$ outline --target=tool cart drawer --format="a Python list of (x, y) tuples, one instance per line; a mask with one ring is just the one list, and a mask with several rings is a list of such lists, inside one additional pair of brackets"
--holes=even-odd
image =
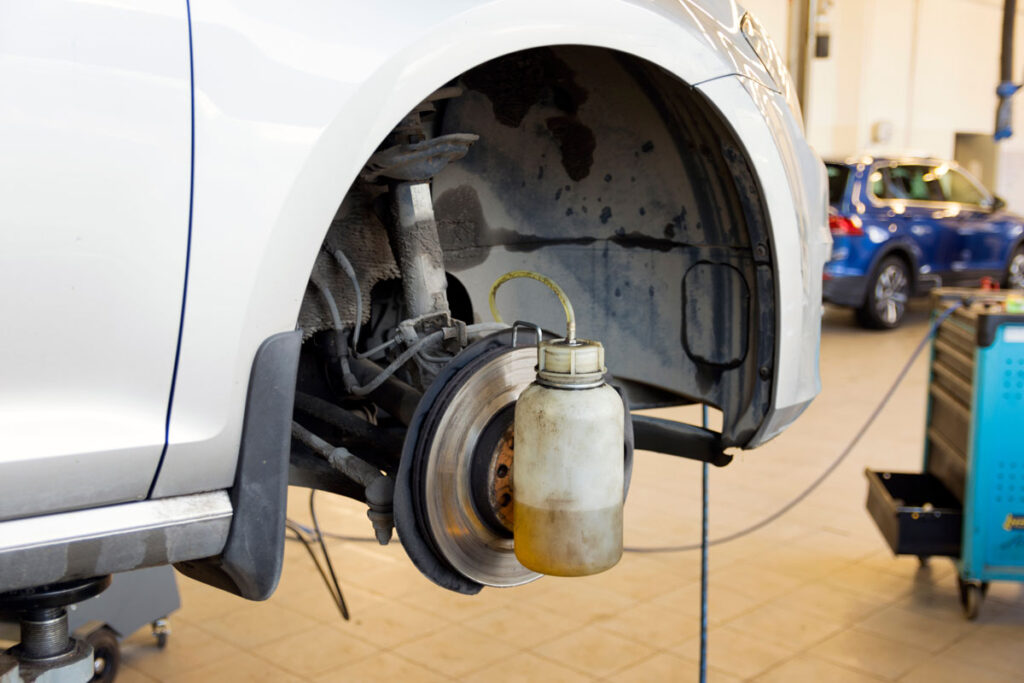
[(934, 475), (927, 473), (894, 473), (865, 470), (869, 482), (867, 508), (894, 553), (924, 556), (960, 556), (962, 521), (962, 506), (955, 496)]

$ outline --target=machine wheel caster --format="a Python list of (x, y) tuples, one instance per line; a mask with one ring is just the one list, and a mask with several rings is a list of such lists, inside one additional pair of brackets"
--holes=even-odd
[(158, 649), (164, 649), (167, 645), (171, 630), (169, 623), (166, 618), (161, 618), (152, 622), (151, 627)]
[(964, 615), (969, 620), (975, 620), (979, 615), (981, 606), (988, 589), (988, 582), (982, 582), (970, 580), (966, 581), (958, 576), (958, 585), (960, 596), (960, 600)]
[(119, 643), (116, 633), (108, 627), (104, 626), (93, 631), (83, 638), (93, 647), (93, 666), (94, 674), (89, 683), (110, 683), (114, 681), (119, 669), (121, 656)]

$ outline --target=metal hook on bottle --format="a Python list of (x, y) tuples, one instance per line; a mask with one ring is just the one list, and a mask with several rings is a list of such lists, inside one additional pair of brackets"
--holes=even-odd
[(516, 321), (511, 325), (512, 333), (512, 347), (517, 347), (517, 334), (519, 328), (525, 328), (534, 330), (536, 334), (536, 345), (539, 347), (543, 337), (543, 333), (541, 327), (533, 323), (522, 321)]

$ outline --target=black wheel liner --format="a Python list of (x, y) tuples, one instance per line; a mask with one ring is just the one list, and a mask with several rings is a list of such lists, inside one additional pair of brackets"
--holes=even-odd
[[(409, 425), (395, 482), (394, 512), (395, 526), (403, 547), (412, 562), (423, 574), (437, 585), (462, 594), (473, 595), (479, 592), (484, 586), (459, 574), (446, 562), (434, 543), (420, 497), (414, 494), (413, 478), (422, 480), (427, 462), (427, 454), (430, 440), (421, 440), (419, 435), (435, 431), (448, 404), (463, 383), (458, 375), (470, 375), (479, 367), (512, 348), (512, 330), (506, 330), (488, 336), (470, 345), (445, 366), (425, 392)], [(633, 459), (633, 431), (629, 408), (624, 392), (616, 388), (623, 400), (625, 408), (624, 489), (628, 492)], [(534, 336), (526, 334), (524, 339), (532, 342)], [(546, 332), (545, 338), (556, 338)]]

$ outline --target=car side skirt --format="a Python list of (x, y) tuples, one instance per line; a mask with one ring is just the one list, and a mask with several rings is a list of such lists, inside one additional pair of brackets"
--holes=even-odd
[(115, 505), (85, 510), (13, 520), (0, 524), (0, 592), (126, 571), (215, 555), (221, 552), (227, 539), (233, 513), (231, 502), (226, 490)]

